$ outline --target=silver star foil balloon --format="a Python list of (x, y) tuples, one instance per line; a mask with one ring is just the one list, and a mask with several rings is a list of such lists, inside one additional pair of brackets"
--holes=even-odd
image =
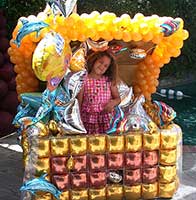
[(121, 99), (121, 103), (118, 105), (122, 108), (124, 108), (130, 105), (133, 101), (134, 96), (132, 87), (130, 87), (126, 84), (124, 82), (120, 82), (117, 86), (119, 94)]

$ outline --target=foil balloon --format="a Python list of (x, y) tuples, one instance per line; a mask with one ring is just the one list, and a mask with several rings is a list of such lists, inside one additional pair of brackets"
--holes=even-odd
[(64, 78), (64, 80), (62, 84), (65, 89), (69, 94), (69, 98), (72, 99), (77, 97), (75, 96), (77, 96), (79, 92), (82, 87), (84, 81), (87, 75), (87, 71), (85, 70), (81, 70), (83, 71), (80, 71), (76, 73), (75, 73), (68, 71), (68, 72)]
[(71, 58), (70, 63), (70, 70), (74, 72), (80, 71), (85, 69), (86, 60), (85, 59), (86, 51), (84, 47), (81, 47), (77, 50), (76, 51)]
[(108, 43), (108, 42), (104, 40), (102, 41), (94, 41), (89, 38), (88, 40), (87, 38), (87, 43), (90, 49), (92, 49), (94, 51), (104, 51), (108, 49), (109, 48)]
[(63, 38), (60, 34), (54, 32), (50, 32), (40, 41), (35, 50), (33, 55), (32, 62), (32, 68), (37, 78), (43, 81), (47, 81), (48, 83), (47, 87), (51, 90), (55, 89), (58, 85), (62, 79), (64, 75), (69, 64), (69, 63), (71, 56), (71, 51), (70, 47)]
[(176, 113), (173, 108), (168, 105), (165, 103), (161, 101), (156, 101), (156, 100), (152, 102), (156, 105), (159, 119), (160, 119), (160, 126), (162, 126), (166, 124), (168, 124), (176, 117)]
[(145, 132), (150, 130), (148, 125), (150, 124), (148, 123), (152, 121), (145, 111), (143, 107), (143, 102), (144, 104), (145, 100), (144, 96), (136, 97), (132, 105), (129, 106), (129, 109), (127, 113), (125, 113), (125, 115), (126, 119), (123, 120), (119, 126), (117, 131), (121, 132), (138, 131), (140, 130), (145, 131)]
[(23, 93), (20, 95), (21, 99), (21, 104), (23, 105), (27, 105), (27, 104), (37, 111), (40, 106), (41, 106), (41, 102), (42, 94), (40, 92), (37, 92), (33, 93)]
[(129, 51), (129, 57), (133, 59), (138, 59), (136, 60), (144, 59), (145, 58), (147, 54), (145, 50), (144, 49), (134, 48), (130, 50)]
[(127, 107), (132, 103), (134, 96), (132, 87), (130, 87), (126, 84), (124, 82), (120, 82), (117, 86), (118, 90), (121, 100), (120, 104), (119, 105), (122, 109), (126, 109), (126, 107)]
[(76, 6), (77, 2), (77, 0), (66, 0), (66, 17), (70, 15), (73, 11), (75, 6)]
[(62, 132), (65, 133), (69, 134), (72, 133), (86, 133), (86, 131), (83, 124), (81, 120), (80, 113), (79, 105), (78, 101), (76, 97), (82, 86), (84, 79), (86, 76), (86, 71), (80, 71), (76, 73), (69, 72), (66, 76), (65, 75), (64, 81), (62, 84), (68, 98), (66, 102), (65, 101), (62, 108), (63, 109), (58, 111), (63, 114), (62, 118), (61, 115), (58, 120), (59, 122), (59, 124), (58, 124)]
[(16, 38), (13, 42), (18, 46), (16, 47), (20, 47), (21, 43), (21, 40), (27, 35), (33, 32), (36, 32), (37, 34), (37, 38), (39, 35), (40, 30), (49, 26), (48, 24), (42, 21), (38, 20), (34, 21), (30, 21), (26, 18), (21, 18), (20, 21), (22, 22), (22, 26), (18, 31), (16, 37)]
[(122, 176), (115, 172), (109, 172), (109, 176), (108, 179), (113, 183), (120, 183), (122, 180)]
[(77, 0), (65, 0), (67, 1), (63, 0), (46, 0), (46, 1), (52, 9), (54, 14), (58, 13), (60, 11), (63, 15), (64, 17), (68, 17), (72, 12), (73, 11), (75, 6), (76, 6)]
[(145, 97), (142, 95), (139, 96), (134, 99), (134, 101), (132, 105), (130, 105), (129, 110), (129, 114), (132, 114), (141, 116), (141, 117), (146, 119), (147, 121), (151, 121), (150, 117), (148, 115), (145, 110), (144, 111), (143, 105), (145, 101)]
[(21, 112), (17, 113), (15, 119), (15, 123), (19, 125), (23, 129), (35, 124), (41, 120), (47, 122), (52, 114), (54, 120), (57, 124), (54, 132), (52, 133), (56, 134), (60, 129), (64, 134), (77, 133), (86, 133), (86, 131), (81, 120), (80, 115), (80, 111), (77, 98), (76, 97), (82, 86), (84, 79), (86, 75), (86, 71), (82, 71), (75, 73), (73, 73), (68, 70), (64, 78), (57, 88), (51, 91), (47, 88), (42, 94), (41, 100), (41, 104), (37, 111), (31, 112), (32, 108), (27, 107), (26, 110), (22, 109), (21, 108)]
[(79, 105), (77, 99), (75, 99), (73, 100), (66, 103), (68, 104), (65, 104), (64, 115), (64, 116), (63, 120), (58, 123), (58, 125), (61, 130), (64, 134), (85, 133), (86, 133), (86, 131), (83, 124), (81, 120), (80, 113)]
[(41, 105), (42, 94), (38, 92), (36, 93), (24, 93), (20, 95), (21, 99), (21, 102), (19, 106), (18, 107), (17, 111), (18, 111), (13, 121), (13, 124), (17, 126), (21, 118), (29, 116), (33, 116), (37, 111)]
[(115, 113), (113, 117), (112, 118), (110, 125), (110, 129), (106, 131), (107, 134), (111, 134), (116, 132), (117, 130), (118, 125), (119, 127), (119, 122), (120, 124), (122, 119), (123, 121), (124, 116), (124, 112), (122, 110), (119, 106), (116, 106), (114, 110), (115, 110)]
[(114, 45), (110, 45), (108, 51), (115, 55), (117, 55), (123, 52), (123, 51), (127, 51), (129, 49), (126, 47), (121, 46), (123, 45), (116, 44)]
[(20, 191), (27, 191), (33, 194), (34, 196), (36, 193), (37, 192), (42, 191), (51, 193), (56, 199), (60, 199), (61, 191), (60, 191), (51, 183), (44, 178), (48, 175), (46, 174), (45, 174), (38, 178), (35, 178), (26, 182), (25, 181), (23, 185), (20, 189)]
[(56, 15), (59, 11), (64, 15), (62, 16), (66, 17), (65, 2), (66, 3), (65, 1), (57, 0), (46, 0), (46, 1), (51, 8), (54, 15)]
[(180, 21), (171, 19), (169, 19), (162, 24), (160, 26), (162, 29), (162, 31), (166, 37), (171, 35), (178, 30), (180, 25)]
[(126, 123), (125, 121), (124, 126), (120, 126), (119, 131), (119, 132), (123, 132), (138, 131), (149, 131), (148, 125), (148, 121), (144, 118), (140, 117), (142, 116), (136, 115), (129, 115), (127, 118)]
[(55, 120), (50, 120), (48, 123), (48, 128), (50, 132), (51, 132), (53, 136), (56, 136), (57, 135), (59, 131), (57, 123)]
[(121, 99), (121, 104), (120, 102), (119, 106), (115, 107), (115, 113), (111, 121), (110, 125), (110, 129), (108, 131), (107, 129), (107, 134), (111, 134), (117, 132), (119, 132), (119, 130), (121, 130), (120, 133), (121, 131), (122, 132), (124, 125), (127, 121), (127, 120), (124, 113), (127, 112), (127, 109), (132, 102), (133, 98), (133, 92), (132, 87), (128, 87), (125, 83), (121, 82), (117, 85), (117, 86), (119, 94)]

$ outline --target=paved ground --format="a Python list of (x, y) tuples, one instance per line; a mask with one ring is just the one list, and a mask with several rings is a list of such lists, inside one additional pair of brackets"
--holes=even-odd
[[(0, 195), (0, 200), (20, 200), (20, 194), (19, 189), (22, 183), (23, 172), (22, 161), (22, 153), (21, 149), (17, 144), (16, 139), (16, 135), (14, 134), (8, 137), (4, 138), (0, 138)], [(183, 153), (183, 172), (181, 185), (176, 194), (171, 200), (196, 200), (196, 148), (194, 147), (191, 148), (186, 146)]]

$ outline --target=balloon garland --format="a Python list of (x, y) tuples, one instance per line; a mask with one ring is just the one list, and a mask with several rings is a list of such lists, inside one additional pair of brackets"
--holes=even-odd
[(148, 99), (150, 99), (152, 93), (156, 92), (156, 88), (159, 84), (158, 77), (159, 79), (160, 70), (165, 64), (169, 63), (172, 57), (178, 57), (181, 52), (180, 50), (183, 46), (183, 40), (186, 40), (189, 36), (188, 31), (183, 29), (183, 20), (179, 18), (174, 19), (166, 17), (160, 17), (156, 15), (148, 16), (147, 17), (140, 13), (137, 13), (132, 19), (128, 14), (124, 14), (118, 17), (113, 13), (107, 12), (100, 13), (96, 11), (94, 11), (89, 14), (84, 13), (80, 15), (73, 13), (69, 16), (65, 17), (59, 13), (54, 15), (48, 5), (45, 10), (36, 16), (31, 15), (27, 18), (30, 22), (40, 20), (49, 25), (39, 31), (39, 36), (34, 32), (32, 32), (23, 38), (19, 47), (14, 43), (16, 39), (18, 32), (23, 25), (20, 18), (13, 32), (12, 38), (10, 42), (11, 47), (9, 48), (8, 52), (10, 56), (11, 62), (15, 64), (14, 68), (17, 75), (16, 79), (17, 87), (17, 93), (20, 94), (26, 92), (34, 92), (39, 90), (39, 81), (35, 74), (37, 74), (32, 69), (32, 57), (36, 47), (40, 41), (44, 38), (47, 33), (53, 31), (60, 34), (68, 44), (72, 41), (78, 41), (83, 42), (89, 39), (96, 41), (100, 39), (107, 41), (118, 40), (122, 40), (125, 42), (135, 41), (152, 42), (155, 46), (155, 47), (152, 53), (147, 55), (138, 65), (135, 76), (136, 80), (133, 84), (134, 92), (136, 95), (142, 93)]

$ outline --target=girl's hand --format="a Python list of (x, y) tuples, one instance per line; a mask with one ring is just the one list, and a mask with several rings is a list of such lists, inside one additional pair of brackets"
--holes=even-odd
[(114, 110), (115, 104), (113, 100), (110, 100), (105, 106), (103, 110), (105, 112), (112, 112)]

